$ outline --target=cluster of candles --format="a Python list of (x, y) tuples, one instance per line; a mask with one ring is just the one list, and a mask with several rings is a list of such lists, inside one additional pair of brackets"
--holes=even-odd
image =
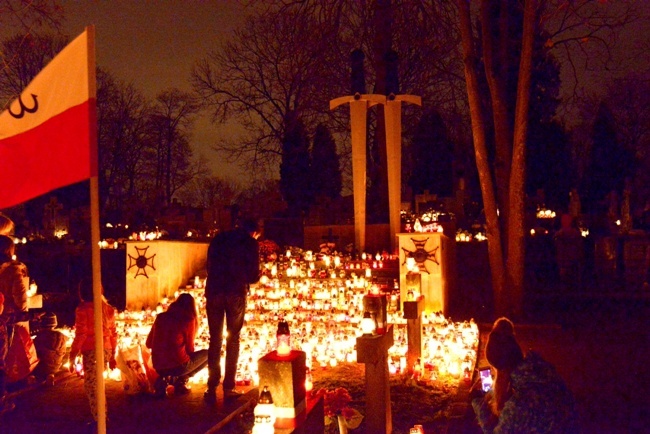
[(556, 217), (556, 212), (542, 207), (538, 209), (536, 213), (536, 217), (540, 219), (552, 219)]
[(480, 242), (488, 240), (486, 236), (483, 232), (478, 232), (474, 234), (466, 230), (459, 229), (456, 234), (455, 238), (457, 242), (469, 242), (476, 241)]
[(452, 220), (455, 218), (453, 213), (438, 211), (433, 209), (429, 209), (417, 215), (413, 212), (401, 211), (401, 219), (404, 231), (408, 233), (412, 232), (425, 233), (444, 233), (443, 227), (439, 222), (443, 219)]
[(118, 249), (120, 246), (120, 241), (118, 241), (114, 239), (105, 239), (100, 241), (99, 240), (99, 245), (100, 249)]
[(422, 224), (417, 218), (413, 224), (407, 223), (405, 225), (405, 232), (430, 233), (443, 233), (444, 231), (443, 227), (439, 223), (434, 221)]
[[(343, 362), (356, 362), (356, 338), (363, 334), (364, 296), (370, 293), (381, 294), (378, 286), (372, 283), (372, 270), (383, 267), (384, 256), (363, 255), (354, 260), (340, 256), (328, 256), (307, 254), (300, 257), (282, 254), (279, 261), (262, 265), (262, 278), (258, 284), (252, 285), (249, 295), (244, 327), (240, 336), (240, 354), (236, 380), (239, 385), (258, 385), (257, 361), (270, 351), (287, 352), (294, 349), (306, 352), (308, 369), (333, 367)], [(399, 291), (395, 287), (384, 293), (387, 298), (387, 322), (394, 325), (394, 344), (389, 350), (389, 373), (402, 375), (410, 371), (421, 382), (453, 381), (470, 375), (475, 363), (478, 343), (478, 329), (474, 321), (452, 322), (439, 313), (423, 313), (422, 356), (416, 366), (407, 366), (408, 341), (406, 321), (399, 309)], [(119, 312), (117, 320), (120, 349), (140, 345), (143, 352), (147, 352), (144, 343), (157, 314), (166, 310), (173, 298), (165, 298), (153, 309)], [(203, 290), (205, 279), (194, 278), (184, 290), (195, 297), (199, 311), (200, 324), (195, 345), (197, 349), (208, 348), (209, 335)], [(207, 369), (192, 377), (192, 383), (204, 384), (207, 380)], [(286, 338), (278, 339), (279, 323)], [(109, 378), (119, 378), (119, 373), (112, 373)]]

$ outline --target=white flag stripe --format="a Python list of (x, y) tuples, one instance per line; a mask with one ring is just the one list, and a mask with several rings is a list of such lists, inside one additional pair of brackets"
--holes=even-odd
[[(12, 102), (8, 109), (0, 114), (0, 140), (12, 136), (31, 130), (51, 118), (70, 108), (86, 102), (89, 98), (88, 77), (87, 32), (84, 32), (62, 50), (32, 81), (21, 94), (22, 107), (18, 98)], [(33, 108), (35, 103), (31, 94), (36, 95), (38, 110), (34, 113), (23, 113), (25, 108), (29, 109)], [(17, 115), (24, 114), (19, 119), (11, 114)]]

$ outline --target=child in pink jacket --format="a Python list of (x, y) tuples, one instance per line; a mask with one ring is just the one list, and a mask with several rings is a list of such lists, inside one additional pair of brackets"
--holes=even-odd
[[(95, 346), (94, 319), (93, 293), (92, 280), (83, 279), (79, 286), (79, 294), (81, 301), (75, 312), (75, 337), (70, 350), (70, 370), (74, 372), (74, 362), (77, 356), (81, 353), (84, 373), (84, 388), (88, 399), (94, 422), (98, 420), (96, 396), (96, 371), (97, 373)], [(115, 318), (116, 309), (108, 303), (102, 295), (103, 343), (104, 359), (112, 370), (116, 368), (115, 356), (117, 347), (117, 334)]]

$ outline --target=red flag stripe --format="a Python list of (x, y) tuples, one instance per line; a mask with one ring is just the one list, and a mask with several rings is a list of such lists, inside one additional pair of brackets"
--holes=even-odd
[(0, 209), (10, 207), (36, 197), (54, 189), (85, 180), (97, 174), (96, 164), (90, 167), (90, 127), (94, 121), (95, 100), (91, 99), (49, 119), (37, 127), (23, 133), (0, 140), (0, 165), (3, 171), (2, 177), (8, 183), (0, 195)]

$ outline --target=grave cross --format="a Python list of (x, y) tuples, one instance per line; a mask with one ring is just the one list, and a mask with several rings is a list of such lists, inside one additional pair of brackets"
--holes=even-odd
[(328, 242), (332, 242), (332, 243), (339, 239), (339, 236), (333, 234), (332, 228), (328, 228), (328, 232), (327, 235), (323, 235), (321, 238), (326, 241)]
[(58, 213), (63, 208), (63, 204), (58, 203), (57, 197), (53, 196), (50, 199), (49, 203), (44, 206), (45, 213), (44, 214), (44, 226), (48, 229), (56, 229)]

